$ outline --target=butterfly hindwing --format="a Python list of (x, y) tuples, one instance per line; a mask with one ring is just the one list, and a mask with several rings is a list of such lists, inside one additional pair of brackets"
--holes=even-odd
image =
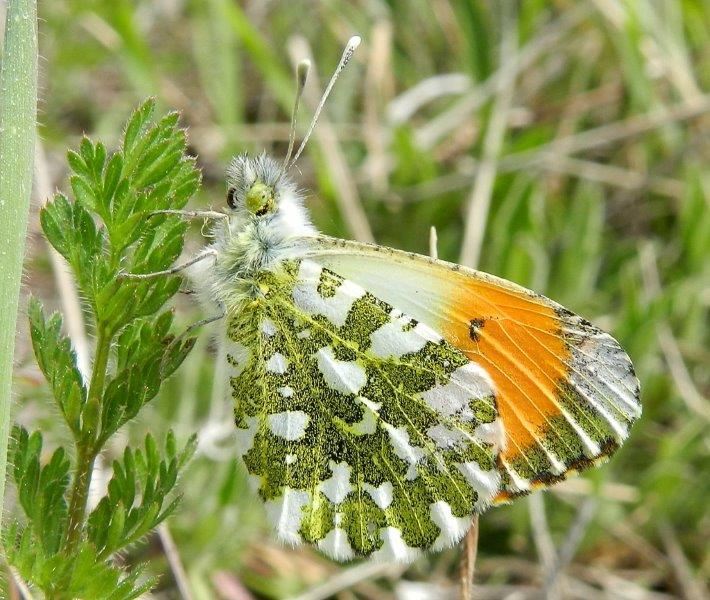
[(486, 370), (493, 382), (505, 439), (499, 463), (504, 481), (497, 502), (564, 478), (570, 472), (583, 469), (610, 455), (628, 435), (629, 427), (640, 416), (639, 387), (629, 358), (612, 337), (550, 300), (514, 284), (480, 272), (418, 255), (376, 246), (321, 236), (312, 242), (309, 258), (359, 284), (382, 299), (395, 305), (439, 332), (449, 343)]
[(502, 438), (493, 385), (486, 372), (438, 333), (352, 282), (309, 260), (287, 261), (279, 269), (258, 274), (256, 299), (244, 303), (229, 321), (231, 382), (238, 436), (244, 461), (279, 536), (288, 543), (312, 542), (330, 556), (342, 560), (363, 556), (410, 561), (423, 549), (439, 549), (456, 543), (468, 529), (472, 514), (484, 510), (500, 491), (501, 477), (496, 464)]

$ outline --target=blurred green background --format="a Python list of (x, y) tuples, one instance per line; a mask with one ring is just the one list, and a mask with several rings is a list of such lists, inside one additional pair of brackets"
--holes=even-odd
[[(710, 300), (710, 3), (701, 1), (592, 1), (318, 0), (53, 0), (40, 3), (40, 122), (44, 156), (40, 156), (25, 288), (61, 308), (56, 276), (36, 219), (43, 190), (66, 186), (65, 152), (86, 133), (115, 145), (130, 110), (146, 96), (155, 95), (163, 109), (179, 109), (205, 180), (195, 208), (224, 206), (224, 171), (231, 155), (243, 151), (285, 154), (294, 88), (293, 61), (311, 57), (314, 65), (300, 120), (302, 132), (319, 94), (349, 36), (358, 33), (364, 42), (334, 90), (316, 134), (296, 169), (315, 223), (326, 234), (366, 239), (408, 250), (427, 252), (430, 225), (437, 227), (440, 257), (458, 261), (463, 248), (468, 263), (542, 292), (614, 333), (634, 360), (642, 386), (643, 417), (611, 463), (542, 494), (491, 510), (482, 517), (477, 572), (479, 598), (536, 598), (553, 573), (559, 578), (558, 598), (708, 598), (704, 581), (710, 577), (710, 435), (708, 308)], [(160, 437), (171, 426), (183, 438), (200, 431), (200, 453), (183, 479), (184, 505), (168, 523), (195, 599), (302, 598), (456, 598), (458, 549), (423, 558), (408, 569), (365, 565), (336, 566), (311, 549), (285, 549), (271, 540), (260, 503), (246, 487), (245, 473), (231, 449), (231, 409), (226, 401), (217, 344), (205, 330), (197, 347), (148, 412), (113, 443), (114, 453), (149, 430)], [(68, 439), (49, 408), (24, 323), (20, 324), (17, 417), (22, 423), (42, 426), (55, 441)], [(152, 572), (163, 574), (154, 598), (181, 598), (157, 536), (121, 558), (126, 564), (149, 559)], [(201, 316), (190, 296), (184, 296), (176, 309), (185, 326)], [(191, 237), (191, 250), (204, 243), (198, 223)]]

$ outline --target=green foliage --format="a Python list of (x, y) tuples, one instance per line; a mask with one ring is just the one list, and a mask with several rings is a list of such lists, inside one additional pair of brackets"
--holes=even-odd
[[(674, 120), (645, 132), (634, 128), (653, 110), (670, 114), (679, 106), (706, 102), (710, 78), (710, 2), (578, 2), (517, 2), (520, 70), (487, 220), (481, 269), (531, 286), (613, 332), (633, 358), (641, 382), (644, 414), (612, 461), (569, 485), (573, 493), (545, 493), (552, 540), (562, 545), (583, 490), (593, 489), (599, 503), (598, 515), (588, 529), (573, 569), (599, 597), (617, 594), (619, 584), (638, 591), (682, 595), (657, 528), (662, 518), (670, 522), (698, 580), (707, 579), (707, 500), (710, 490), (707, 422), (690, 408), (658, 340), (658, 324), (669, 325), (690, 379), (705, 399), (710, 389), (707, 284), (709, 277), (710, 230), (707, 117)], [(308, 40), (322, 87), (349, 34), (360, 33), (364, 42), (325, 106), (378, 243), (427, 253), (427, 230), (436, 224), (441, 258), (457, 260), (480, 149), (490, 116), (492, 76), (511, 65), (500, 56), (500, 2), (433, 2), (426, 0), (387, 0), (383, 2), (317, 1), (307, 4), (312, 18), (304, 19), (304, 2), (234, 2), (230, 0), (179, 3), (66, 1), (40, 3), (43, 50), (48, 76), (40, 129), (51, 165), (56, 165), (69, 141), (89, 132), (115, 144), (128, 107), (150, 93), (180, 109), (192, 129), (191, 143), (205, 173), (205, 185), (191, 207), (222, 206), (224, 195), (224, 168), (231, 154), (266, 150), (282, 157), (294, 89), (289, 60), (295, 34)], [(271, 598), (295, 596), (329, 576), (320, 556), (281, 549), (268, 542), (266, 520), (228, 441), (217, 436), (182, 478), (183, 506), (169, 521), (197, 600), (217, 597), (215, 571), (229, 571), (256, 595)], [(198, 425), (229, 431), (229, 419), (219, 389), (226, 377), (209, 341), (203, 338), (141, 416), (123, 428), (129, 439), (142, 440), (146, 421), (157, 440), (172, 426), (183, 440)], [(539, 585), (538, 569), (519, 569), (537, 561), (526, 500), (489, 511), (481, 521), (479, 583)], [(315, 136), (293, 174), (308, 193), (306, 203), (319, 228), (330, 235), (350, 236), (335, 199), (342, 184)], [(466, 73), (476, 85), (467, 91), (429, 99), (402, 123), (388, 121), (389, 102), (426, 81), (438, 89), (436, 75)], [(557, 147), (550, 160), (524, 165), (513, 156), (524, 151), (543, 153), (556, 141), (610, 125), (623, 132), (629, 122), (628, 135), (569, 154)], [(25, 421), (37, 419), (48, 447), (64, 421), (59, 411), (37, 411), (35, 386), (19, 376), (15, 402)], [(425, 559), (402, 577), (451, 583), (456, 549)], [(49, 290), (52, 277), (40, 245), (24, 270), (37, 289)], [(433, 147), (417, 143), (421, 131), (451, 121), (452, 109), (474, 98), (480, 108), (461, 112)], [(392, 586), (387, 578), (352, 592), (386, 597)], [(655, 258), (659, 292), (649, 292), (646, 259)], [(146, 558), (141, 547), (122, 553), (129, 564)], [(302, 134), (312, 108), (306, 98), (298, 121)], [(151, 573), (167, 570), (160, 556), (151, 560)], [(382, 166), (382, 181), (375, 187), (371, 165)], [(165, 576), (165, 595), (177, 593)], [(609, 577), (597, 578), (599, 566)]]
[(30, 436), (25, 429), (16, 427), (13, 436), (14, 448), (11, 454), (14, 466), (13, 474), (19, 500), (28, 520), (28, 529), (35, 533), (45, 554), (56, 554), (59, 550), (68, 519), (68, 508), (65, 498), (69, 483), (69, 473), (70, 465), (63, 448), (56, 449), (48, 463), (41, 467), (40, 462), (43, 443), (41, 432), (35, 432)]
[(192, 437), (184, 448), (178, 451), (174, 437), (170, 432), (165, 442), (164, 459), (160, 458), (155, 440), (147, 434), (143, 450), (126, 448), (122, 458), (113, 462), (113, 475), (108, 485), (108, 493), (91, 513), (88, 519), (88, 537), (98, 552), (99, 558), (104, 558), (139, 540), (172, 513), (180, 497), (175, 498), (166, 505), (165, 501), (177, 483), (178, 474), (192, 456), (195, 450), (196, 438)]
[(76, 438), (82, 430), (81, 422), (82, 413), (86, 406), (87, 391), (76, 363), (76, 356), (71, 347), (69, 339), (61, 333), (62, 321), (61, 317), (57, 312), (48, 319), (43, 315), (41, 303), (31, 296), (28, 302), (28, 313), (34, 353), (38, 363), (53, 393), (53, 397), (60, 409), (68, 426)]
[[(95, 312), (98, 324), (113, 333), (135, 318), (154, 314), (179, 288), (179, 278), (164, 278), (129, 280), (118, 277), (122, 271), (145, 273), (167, 269), (180, 254), (187, 225), (174, 216), (152, 214), (158, 210), (183, 208), (199, 186), (199, 173), (194, 166), (194, 160), (184, 156), (186, 144), (185, 133), (177, 128), (178, 113), (169, 113), (156, 124), (150, 125), (155, 103), (150, 100), (134, 113), (126, 127), (122, 149), (109, 157), (104, 144), (83, 138), (78, 152), (69, 151), (68, 161), (74, 174), (70, 178), (75, 201), (71, 202), (60, 194), (40, 212), (40, 217), (43, 230), (49, 241), (67, 260), (76, 274), (81, 291)], [(98, 229), (90, 213), (100, 217), (104, 227)]]
[(180, 287), (178, 277), (126, 278), (125, 272), (148, 273), (167, 269), (182, 251), (186, 226), (177, 215), (154, 212), (181, 209), (198, 188), (200, 178), (193, 159), (186, 156), (186, 137), (177, 127), (178, 115), (174, 112), (153, 123), (154, 102), (150, 99), (136, 110), (126, 126), (121, 149), (110, 155), (103, 144), (84, 137), (77, 152), (68, 152), (74, 201), (60, 193), (41, 210), (40, 221), (47, 239), (72, 267), (81, 293), (90, 308), (96, 333), (95, 359), (89, 383), (84, 381), (69, 339), (63, 335), (61, 315), (46, 316), (39, 300), (31, 298), (27, 307), (34, 354), (52, 392), (52, 397), (74, 439), (73, 477), (70, 453), (61, 446), (45, 461), (42, 434), (16, 427), (12, 452), (15, 484), (25, 520), (14, 522), (4, 540), (8, 561), (32, 584), (42, 589), (48, 599), (128, 600), (150, 589), (153, 581), (143, 581), (140, 568), (127, 573), (112, 563), (114, 554), (138, 542), (173, 512), (179, 499), (173, 492), (180, 473), (196, 449), (193, 437), (179, 450), (173, 432), (168, 432), (161, 456), (153, 436), (147, 435), (143, 449), (125, 448), (122, 460), (115, 461), (107, 492), (87, 517), (86, 506), (94, 461), (112, 436), (158, 394), (163, 382), (179, 367), (194, 344), (194, 338), (178, 338), (171, 332), (173, 314), (161, 309)]
[(11, 426), (11, 411), (13, 396), (13, 371), (16, 342), (16, 329), (23, 270), (35, 155), (37, 108), (38, 55), (37, 0), (14, 0), (3, 4), (2, 17), (4, 21), (0, 66), (0, 238), (3, 244), (0, 273), (0, 508), (4, 507), (8, 449)]
[(6, 534), (8, 541), (7, 560), (28, 580), (44, 591), (46, 597), (61, 600), (85, 599), (93, 598), (105, 600), (131, 600), (150, 590), (156, 582), (149, 578), (142, 581), (143, 569), (139, 568), (128, 574), (110, 563), (99, 558), (93, 545), (87, 542), (81, 542), (75, 552), (70, 555), (58, 553), (50, 554), (36, 544), (36, 537), (30, 527), (22, 529), (14, 522)]

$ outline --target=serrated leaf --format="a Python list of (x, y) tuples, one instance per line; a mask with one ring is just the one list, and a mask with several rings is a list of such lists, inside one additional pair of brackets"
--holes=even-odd
[(95, 153), (94, 148), (94, 144), (88, 137), (84, 136), (81, 141), (80, 144), (79, 152), (82, 158), (88, 169), (89, 173), (92, 173), (93, 169), (94, 157)]
[(89, 178), (91, 173), (83, 157), (78, 153), (70, 149), (67, 153), (67, 160), (72, 171), (78, 175), (84, 177)]
[(122, 502), (120, 502), (114, 506), (109, 526), (107, 532), (106, 540), (104, 546), (108, 553), (112, 552), (117, 548), (121, 546), (121, 542), (124, 531), (126, 515), (126, 510)]
[(32, 343), (36, 359), (52, 391), (53, 396), (63, 415), (67, 424), (75, 436), (79, 436), (80, 426), (79, 415), (82, 407), (86, 401), (87, 393), (82, 377), (77, 365), (77, 358), (68, 338), (61, 333), (62, 319), (57, 313), (48, 319), (44, 315), (41, 303), (32, 296), (28, 301), (28, 313)]
[(71, 203), (63, 194), (57, 194), (53, 201), (47, 203), (40, 212), (40, 222), (47, 238), (54, 248), (68, 261), (72, 268), (83, 293), (88, 299), (93, 300), (95, 296), (92, 275), (104, 261), (104, 239), (103, 232), (98, 229), (88, 210), (81, 203)]
[(66, 237), (66, 231), (72, 225), (71, 208), (68, 200), (63, 194), (57, 194), (53, 200), (40, 210), (40, 222), (45, 236), (53, 247), (66, 259), (69, 260), (71, 249), (68, 241)]
[(66, 526), (68, 511), (65, 499), (65, 495), (69, 482), (69, 462), (63, 449), (59, 448), (53, 453), (48, 463), (41, 467), (42, 438), (39, 431), (29, 435), (26, 429), (15, 427), (13, 438), (12, 461), (14, 465), (13, 475), (20, 504), (40, 543), (46, 552), (53, 553), (59, 549)]
[(82, 204), (85, 209), (92, 211), (100, 211), (101, 207), (97, 203), (97, 199), (91, 184), (83, 177), (76, 175), (70, 178), (71, 187), (76, 201)]
[(94, 158), (92, 166), (93, 181), (99, 181), (104, 168), (107, 154), (106, 148), (102, 141), (100, 141), (95, 144)]
[(123, 172), (123, 156), (119, 153), (114, 153), (109, 160), (106, 166), (103, 178), (103, 194), (106, 205), (106, 209), (110, 212), (112, 201), (121, 180)]
[(133, 112), (126, 126), (123, 141), (123, 148), (126, 154), (131, 153), (139, 136), (142, 132), (154, 113), (156, 103), (155, 98), (149, 98)]
[(166, 350), (161, 361), (161, 373), (164, 378), (169, 377), (180, 366), (194, 346), (198, 338), (193, 336), (185, 338), (176, 344), (171, 343)]

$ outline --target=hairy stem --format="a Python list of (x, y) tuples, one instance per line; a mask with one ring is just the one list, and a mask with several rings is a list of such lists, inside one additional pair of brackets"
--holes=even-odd
[[(82, 432), (89, 434), (78, 438), (76, 445), (76, 464), (69, 505), (69, 523), (65, 550), (69, 553), (73, 551), (79, 541), (83, 525), (95, 459), (100, 449), (95, 441), (97, 437), (97, 423), (92, 423), (88, 425), (91, 430)], [(97, 336), (96, 352), (88, 394), (87, 402), (100, 406), (107, 370), (111, 341), (111, 336), (105, 329), (100, 327)], [(82, 430), (87, 427), (86, 423), (82, 423)]]
[(93, 468), (96, 455), (88, 445), (84, 444), (80, 444), (77, 449), (75, 476), (74, 476), (69, 509), (69, 521), (67, 537), (65, 548), (67, 554), (71, 553), (75, 548), (80, 539), (85, 513)]
[(29, 208), (36, 129), (37, 79), (37, 31), (36, 2), (32, 0), (10, 0), (7, 5), (5, 35), (0, 83), (0, 238), (2, 245), (2, 258), (0, 262), (0, 509), (3, 504), (11, 405), (12, 374), (16, 323)]

